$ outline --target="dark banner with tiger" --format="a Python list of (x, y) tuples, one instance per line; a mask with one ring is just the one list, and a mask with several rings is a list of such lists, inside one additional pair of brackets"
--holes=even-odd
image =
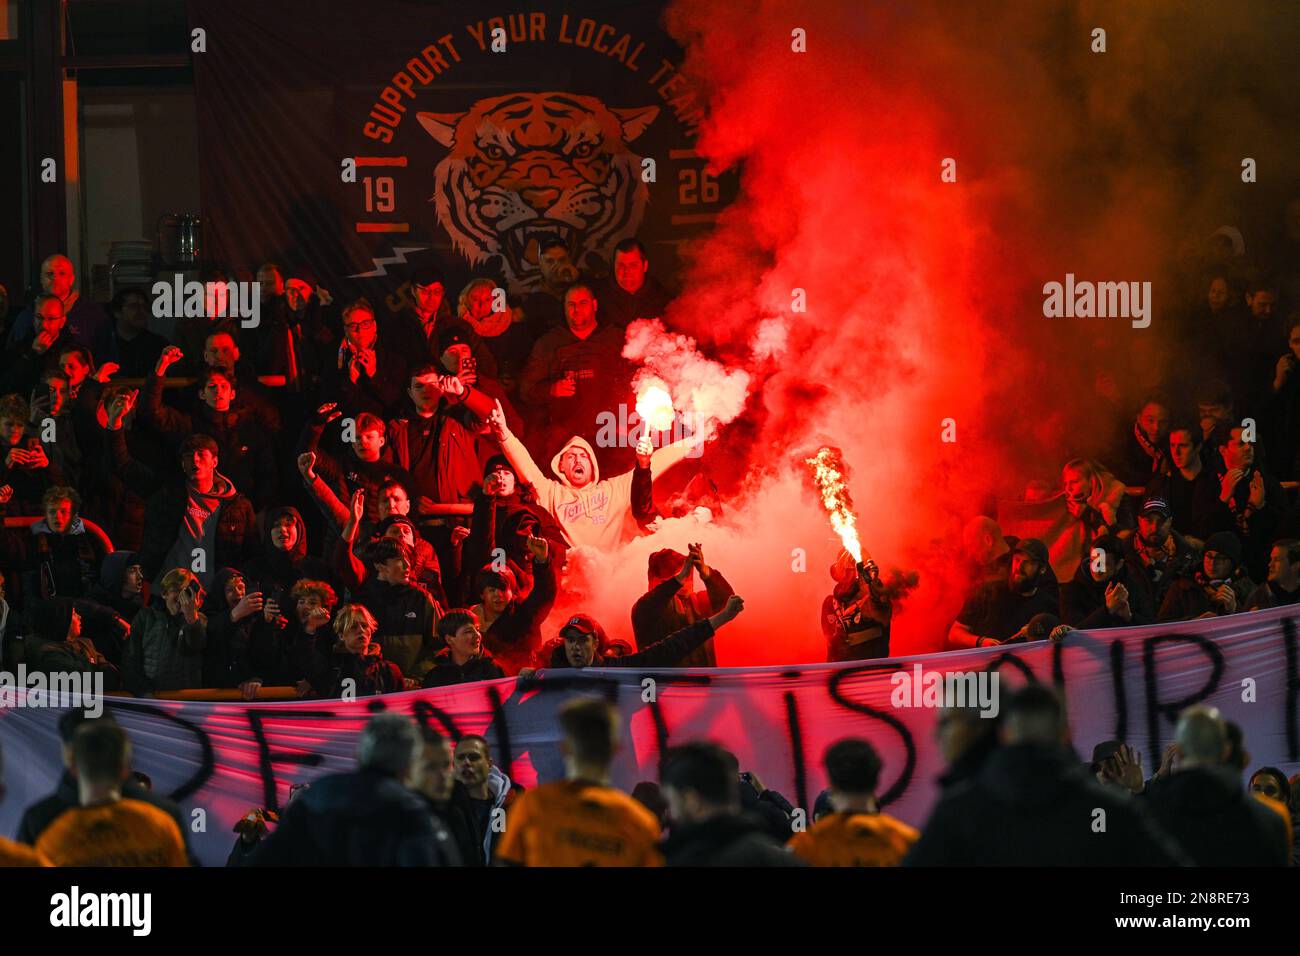
[(242, 276), (266, 259), (312, 267), (326, 288), (400, 308), (407, 274), (426, 263), (443, 270), (450, 297), (473, 276), (490, 276), (518, 296), (537, 285), (539, 244), (556, 236), (567, 245), (573, 263), (596, 278), (607, 274), (617, 242), (635, 235), (645, 243), (658, 275), (672, 282), (682, 244), (706, 230), (735, 191), (735, 175), (714, 176), (694, 149), (705, 107), (700, 89), (680, 72), (683, 53), (663, 29), (659, 2), (531, 4), (519, 6), (455, 3), (223, 0), (190, 0), (191, 28), (204, 30), (206, 50), (195, 55), (202, 175), (205, 261)]

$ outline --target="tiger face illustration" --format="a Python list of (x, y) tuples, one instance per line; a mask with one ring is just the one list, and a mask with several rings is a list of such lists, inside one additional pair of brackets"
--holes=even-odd
[(659, 107), (611, 109), (595, 97), (557, 92), (511, 94), (479, 100), (465, 112), (453, 114), (417, 113), (418, 120), (431, 137), (450, 151), (435, 169), (434, 201), (438, 223), (450, 233), (455, 249), (475, 267), (498, 256), (511, 291), (527, 292), (540, 283), (537, 264), (539, 241), (556, 236), (567, 244), (572, 261), (580, 267), (595, 265), (597, 259), (609, 260), (616, 243), (637, 233), (647, 203), (648, 189), (640, 174), (640, 159), (628, 147), (658, 116)]

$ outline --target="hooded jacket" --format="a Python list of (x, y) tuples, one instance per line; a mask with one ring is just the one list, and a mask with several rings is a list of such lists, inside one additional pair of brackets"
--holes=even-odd
[[(261, 541), (262, 549), (261, 554), (243, 564), (244, 574), (250, 591), (260, 590), (266, 599), (270, 599), (277, 589), (282, 590), (286, 601), (294, 584), (301, 579), (324, 580), (334, 585), (330, 568), (324, 560), (308, 555), (307, 527), (296, 508), (286, 506), (273, 509), (266, 513)], [(272, 530), (286, 516), (292, 519), (297, 532), (293, 547), (287, 551), (277, 549), (272, 542)], [(289, 610), (282, 605), (282, 612)]]
[[(946, 790), (921, 832), (921, 837), (903, 861), (904, 866), (1155, 866), (1186, 865), (1187, 859), (1165, 835), (1153, 827), (1133, 802), (1114, 794), (1087, 776), (1083, 767), (1065, 749), (1023, 744), (1002, 747), (992, 753), (973, 777)], [(1089, 824), (1097, 808), (1106, 812), (1106, 831), (1098, 834)]]
[[(176, 567), (192, 568), (192, 548), (204, 546), (207, 556), (206, 571), (194, 571), (205, 587), (209, 586), (216, 569), (225, 566), (238, 566), (257, 552), (258, 540), (254, 511), (251, 504), (224, 475), (216, 473), (211, 493), (201, 496), (185, 480), (166, 485), (149, 498), (139, 559), (147, 579), (156, 582), (160, 573)], [(194, 537), (195, 527), (187, 521), (186, 514), (192, 503), (198, 506), (194, 518), (211, 508), (209, 516), (202, 520), (202, 538)]]
[[(637, 533), (633, 504), (633, 482), (636, 468), (610, 479), (601, 479), (596, 453), (586, 440), (576, 435), (567, 441), (550, 462), (555, 479), (546, 477), (537, 466), (526, 448), (517, 437), (511, 435), (501, 444), (505, 454), (521, 479), (533, 486), (539, 504), (557, 520), (571, 546), (584, 545), (608, 551), (616, 548)], [(592, 480), (581, 488), (575, 488), (559, 470), (559, 463), (566, 450), (576, 447), (586, 452), (592, 464)], [(650, 476), (659, 476), (683, 460), (692, 444), (688, 439), (657, 448), (651, 455)]]
[(1217, 867), (1234, 866), (1286, 866), (1291, 858), (1286, 822), (1282, 816), (1248, 794), (1231, 772), (1214, 768), (1195, 768), (1179, 771), (1152, 783), (1147, 794), (1147, 804), (1156, 820), (1181, 846), (1197, 866)]
[(243, 573), (229, 567), (218, 570), (202, 610), (207, 620), (207, 639), (202, 663), (203, 686), (213, 688), (233, 688), (253, 676), (253, 666), (250, 660), (250, 639), (253, 627), (260, 615), (255, 613), (236, 622), (231, 619), (232, 608), (225, 599), (225, 587), (231, 578), (244, 578)]
[(127, 550), (117, 550), (106, 555), (101, 563), (98, 582), (89, 595), (91, 599), (110, 609), (129, 622), (143, 605), (143, 600), (139, 593), (130, 598), (123, 598), (121, 593), (127, 571), (132, 565), (140, 563), (138, 553)]

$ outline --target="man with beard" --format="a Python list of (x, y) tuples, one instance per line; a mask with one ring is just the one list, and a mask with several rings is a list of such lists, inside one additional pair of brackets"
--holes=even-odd
[(1114, 470), (1117, 477), (1127, 485), (1145, 486), (1156, 476), (1168, 473), (1170, 466), (1167, 444), (1170, 415), (1170, 402), (1163, 395), (1155, 394), (1146, 398), (1124, 439), (1115, 462), (1117, 466)]
[(1047, 547), (1038, 539), (1022, 539), (1014, 548), (1007, 578), (979, 586), (964, 604), (948, 633), (949, 647), (967, 648), (1021, 641), (1028, 638), (1027, 624), (1037, 615), (1045, 613), (1055, 616), (1058, 611), (1059, 589), (1051, 568)]
[(1158, 497), (1149, 497), (1144, 501), (1139, 514), (1137, 532), (1123, 542), (1124, 559), (1128, 565), (1131, 578), (1128, 587), (1142, 590), (1141, 603), (1154, 611), (1159, 608), (1171, 584), (1179, 578), (1194, 574), (1198, 559), (1197, 550), (1173, 529), (1174, 522), (1167, 501)]
[(1171, 468), (1167, 474), (1153, 476), (1146, 488), (1147, 497), (1162, 499), (1167, 505), (1174, 524), (1184, 533), (1203, 541), (1217, 530), (1226, 530), (1226, 527), (1216, 527), (1216, 522), (1222, 522), (1218, 504), (1219, 487), (1212, 469), (1207, 467), (1203, 455), (1204, 441), (1199, 427), (1191, 423), (1178, 422), (1170, 430), (1168, 436)]
[(1245, 606), (1246, 611), (1300, 603), (1300, 539), (1283, 539), (1274, 543), (1270, 551), (1266, 582), (1258, 586), (1248, 597)]
[(1159, 609), (1158, 619), (1160, 623), (1231, 614), (1244, 609), (1245, 602), (1255, 586), (1242, 567), (1242, 550), (1240, 540), (1231, 532), (1218, 532), (1207, 539), (1202, 558), (1202, 569), (1192, 577), (1180, 578), (1170, 587)]
[(1156, 606), (1151, 601), (1149, 592), (1135, 583), (1136, 575), (1124, 556), (1122, 543), (1112, 535), (1104, 535), (1094, 540), (1092, 553), (1081, 561), (1073, 580), (1061, 588), (1061, 619), (1068, 626), (1080, 629), (1090, 629), (1154, 624)]
[[(1012, 547), (1019, 539), (1004, 536), (997, 522), (983, 514), (971, 518), (964, 527), (962, 536), (963, 554), (969, 569), (969, 580), (975, 584), (981, 584), (1004, 578), (1009, 567)], [(846, 551), (841, 557), (849, 557)], [(833, 570), (832, 576), (837, 577)]]
[(1220, 528), (1225, 525), (1236, 533), (1242, 544), (1242, 559), (1248, 572), (1257, 580), (1264, 577), (1269, 543), (1287, 510), (1285, 493), (1277, 480), (1257, 467), (1255, 442), (1246, 440), (1246, 430), (1237, 425), (1220, 432), (1217, 448), (1224, 467), (1217, 474), (1219, 485), (1219, 514)]
[(636, 467), (611, 479), (601, 479), (594, 449), (585, 439), (574, 435), (550, 461), (555, 479), (546, 477), (537, 466), (527, 448), (510, 432), (503, 409), (498, 404), (489, 418), (489, 424), (511, 466), (531, 487), (541, 506), (557, 520), (570, 546), (589, 545), (608, 552), (636, 534), (636, 522), (647, 522), (653, 518), (653, 500), (649, 488), (653, 479), (681, 462), (698, 440), (698, 436), (684, 439), (654, 450), (648, 437), (642, 437), (636, 447)]

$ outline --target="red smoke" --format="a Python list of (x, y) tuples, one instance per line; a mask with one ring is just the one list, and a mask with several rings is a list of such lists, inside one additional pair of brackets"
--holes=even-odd
[[(1294, 49), (1300, 24), (1224, 5), (1070, 3), (803, 3), (679, 1), (665, 15), (688, 54), (685, 69), (708, 94), (709, 112), (697, 147), (715, 170), (736, 169), (742, 189), (711, 234), (689, 251), (683, 294), (665, 318), (670, 329), (693, 336), (707, 355), (748, 373), (748, 403), (700, 460), (690, 460), (660, 482), (660, 498), (702, 470), (721, 485), (726, 512), (708, 527), (683, 518), (629, 547), (608, 570), (612, 586), (593, 589), (598, 616), (625, 631), (627, 596), (643, 590), (646, 552), (703, 540), (708, 558), (747, 600), (747, 610), (716, 642), (720, 664), (775, 664), (825, 660), (818, 614), (841, 543), (809, 484), (799, 455), (827, 444), (842, 449), (862, 543), (888, 577), (891, 566), (919, 572), (920, 584), (894, 619), (893, 653), (939, 650), (965, 586), (959, 527), (998, 498), (1018, 496), (1035, 480), (1058, 488), (1061, 463), (1095, 448), (1159, 380), (1174, 332), (1175, 274), (1185, 248), (1226, 222), (1245, 222), (1237, 155), (1262, 154), (1275, 170), (1300, 149), (1296, 130), (1263, 117), (1289, 115), (1287, 49)], [(1153, 326), (1135, 331), (1127, 320), (1045, 319), (1042, 286), (1069, 273), (1096, 281), (1153, 281)], [(1257, 189), (1258, 209), (1281, 209), (1291, 183)], [(1108, 52), (1090, 50), (1096, 27), (1108, 30)], [(805, 31), (806, 53), (791, 50), (794, 29)], [(947, 159), (955, 160), (956, 182), (941, 179)]]

